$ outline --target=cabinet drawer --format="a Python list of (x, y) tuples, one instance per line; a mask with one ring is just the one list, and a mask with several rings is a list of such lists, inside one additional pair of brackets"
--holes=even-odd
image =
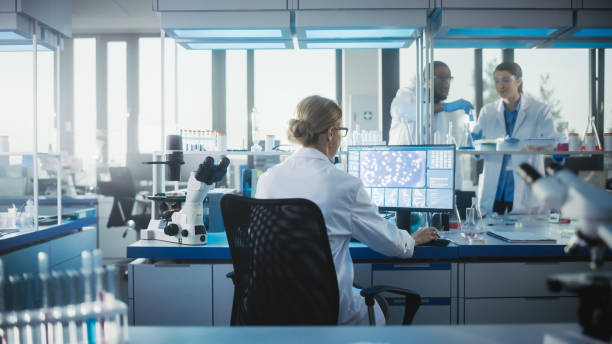
[[(413, 320), (413, 324), (450, 324), (454, 323), (452, 315), (453, 311), (456, 312), (456, 299), (446, 298), (423, 298), (420, 306)], [(390, 307), (390, 314), (389, 325), (401, 325), (403, 321), (405, 304), (405, 299), (401, 297), (394, 297), (392, 298), (386, 298)]]
[(213, 282), (213, 326), (229, 326), (230, 324), (233, 301), (234, 287), (232, 280), (226, 277), (227, 273), (233, 271), (233, 264), (212, 264)]
[(503, 298), (481, 299), (465, 299), (465, 324), (517, 323), (535, 323), (558, 322), (577, 322), (578, 299), (573, 297), (561, 297), (553, 298)]
[(186, 326), (193, 325), (212, 325), (212, 265), (184, 264), (134, 264), (133, 269), (133, 296), (134, 322), (135, 326), (152, 325), (161, 325), (165, 326), (180, 325)]
[[(508, 263), (465, 263), (465, 285), (464, 294), (466, 298), (477, 297), (531, 297), (554, 296), (572, 296), (572, 294), (566, 293), (556, 293), (550, 292), (547, 288), (546, 280), (548, 276), (559, 273), (580, 272), (588, 271), (588, 262), (550, 262), (537, 262), (533, 263), (515, 262)], [(609, 264), (607, 269), (610, 269)]]
[(432, 264), (374, 264), (372, 274), (372, 285), (388, 285), (398, 287), (407, 288), (419, 293), (421, 297), (451, 297), (452, 288), (451, 281), (451, 263), (434, 263)]
[(50, 242), (50, 262), (52, 266), (56, 265), (75, 257), (79, 256), (83, 250), (94, 250), (97, 246), (97, 238), (96, 227), (84, 227), (82, 230), (59, 238)]

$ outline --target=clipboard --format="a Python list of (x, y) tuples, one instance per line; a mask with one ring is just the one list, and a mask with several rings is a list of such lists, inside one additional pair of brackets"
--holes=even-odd
[(504, 241), (510, 243), (556, 243), (556, 240), (544, 236), (540, 234), (530, 232), (500, 231), (487, 231), (487, 234), (493, 237)]

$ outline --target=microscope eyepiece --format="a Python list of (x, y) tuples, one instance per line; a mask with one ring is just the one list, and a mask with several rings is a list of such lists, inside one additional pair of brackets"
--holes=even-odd
[(522, 163), (517, 170), (517, 172), (523, 179), (526, 183), (530, 185), (542, 177), (542, 176), (534, 167), (527, 163)]

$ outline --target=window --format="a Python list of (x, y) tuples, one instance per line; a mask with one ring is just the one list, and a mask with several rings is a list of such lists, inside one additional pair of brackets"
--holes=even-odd
[(108, 160), (110, 165), (119, 166), (125, 166), (126, 161), (127, 143), (127, 119), (129, 115), (127, 112), (127, 91), (126, 66), (127, 62), (126, 49), (126, 42), (109, 42), (107, 45), (107, 78), (108, 132)]
[(493, 80), (493, 76), (495, 68), (502, 62), (502, 51), (498, 49), (482, 49), (482, 61), (483, 59), (482, 67), (483, 89), (483, 105), (493, 102), (497, 101), (499, 99)]
[(259, 128), (258, 139), (263, 139), (265, 135), (272, 134), (282, 143), (289, 143), (286, 133), (289, 119), (293, 117), (297, 103), (306, 96), (318, 95), (335, 100), (335, 50), (262, 50), (255, 52), (255, 106), (257, 110), (257, 124)]
[[(211, 52), (207, 50), (188, 50), (177, 44), (173, 39), (167, 38), (165, 42), (165, 133), (170, 134), (179, 133), (180, 129), (210, 129), (212, 124), (211, 87)], [(140, 38), (139, 45), (139, 152), (149, 152), (162, 149), (161, 132), (161, 68), (160, 64), (161, 44), (160, 38)], [(175, 65), (175, 55), (177, 60)]]
[(416, 88), (416, 75), (417, 77), (416, 64), (417, 60), (416, 55), (416, 47), (417, 45), (415, 41), (409, 48), (400, 49), (400, 61), (399, 65), (400, 75), (400, 87), (407, 87), (413, 90)]
[[(23, 52), (0, 52), (0, 104), (2, 104), (2, 114), (3, 124), (0, 128), (0, 135), (8, 137), (10, 151), (16, 152), (33, 151), (33, 82), (33, 55), (31, 51)], [(38, 100), (37, 104), (38, 118), (38, 151), (47, 153), (50, 149), (54, 150), (56, 141), (54, 95), (55, 86), (54, 75), (54, 51), (39, 51), (37, 55), (37, 66)]]
[[(161, 38), (139, 38), (139, 86), (138, 143), (140, 152), (145, 153), (162, 150), (165, 139), (161, 137)], [(165, 121), (166, 134), (171, 134), (174, 130), (174, 53), (175, 45), (172, 39), (166, 38), (165, 43)]]
[(448, 65), (453, 77), (448, 96), (447, 101), (453, 101), (462, 98), (474, 103), (475, 98), (474, 83), (474, 49), (435, 49), (434, 54), (434, 60), (443, 62)]
[[(203, 130), (212, 128), (212, 75), (211, 71), (212, 55), (210, 50), (188, 50), (177, 44), (178, 54), (178, 97), (177, 95), (178, 106), (177, 129), (198, 129)], [(173, 88), (167, 88), (166, 92), (172, 92)]]
[(247, 55), (246, 51), (234, 50), (227, 50), (226, 55), (226, 123), (228, 143), (228, 147), (234, 149), (247, 149), (247, 121), (248, 117), (247, 100), (246, 68), (247, 66)]
[(96, 119), (97, 115), (96, 104), (96, 42), (95, 38), (75, 38), (73, 45), (74, 49), (73, 53), (74, 93), (74, 153), (77, 159), (82, 161), (84, 174), (76, 184), (96, 185), (96, 159), (101, 156), (96, 139)]
[(522, 67), (524, 92), (545, 103), (551, 108), (552, 115), (557, 127), (560, 122), (568, 121), (570, 130), (575, 130), (580, 133), (584, 132), (590, 112), (589, 101), (589, 94), (588, 49), (537, 49), (535, 50), (515, 50), (515, 61)]

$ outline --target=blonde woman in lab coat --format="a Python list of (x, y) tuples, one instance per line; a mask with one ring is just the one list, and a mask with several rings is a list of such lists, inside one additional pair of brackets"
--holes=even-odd
[[(479, 125), (473, 134), (474, 139), (494, 139), (508, 137), (517, 138), (521, 140), (532, 138), (558, 138), (550, 112), (550, 107), (524, 94), (521, 67), (515, 62), (503, 62), (497, 66), (494, 72), (495, 89), (501, 98), (497, 101), (486, 105), (481, 109), (478, 121)], [(478, 184), (478, 196), (480, 210), (490, 214), (494, 212), (501, 214), (511, 211), (515, 213), (532, 213), (540, 206), (533, 197), (529, 187), (516, 172), (519, 165), (526, 162), (535, 167), (540, 173), (544, 174), (543, 156), (539, 155), (484, 155), (484, 169)]]
[[(255, 198), (303, 198), (313, 201), (320, 208), (326, 225), (339, 287), (339, 324), (352, 325), (368, 325), (368, 314), (364, 299), (359, 294), (359, 290), (353, 287), (353, 264), (349, 249), (350, 238), (354, 237), (376, 251), (385, 255), (406, 258), (412, 256), (415, 245), (423, 244), (439, 237), (435, 228), (421, 228), (411, 236), (407, 231), (401, 230), (378, 215), (377, 206), (371, 201), (359, 179), (337, 169), (331, 162), (336, 154), (343, 136), (347, 134), (348, 129), (342, 127), (342, 113), (336, 102), (319, 96), (309, 96), (298, 103), (295, 118), (290, 121), (288, 132), (289, 139), (303, 146), (281, 163), (267, 170), (259, 179)], [(381, 308), (375, 307), (376, 324), (384, 324), (385, 320)]]

